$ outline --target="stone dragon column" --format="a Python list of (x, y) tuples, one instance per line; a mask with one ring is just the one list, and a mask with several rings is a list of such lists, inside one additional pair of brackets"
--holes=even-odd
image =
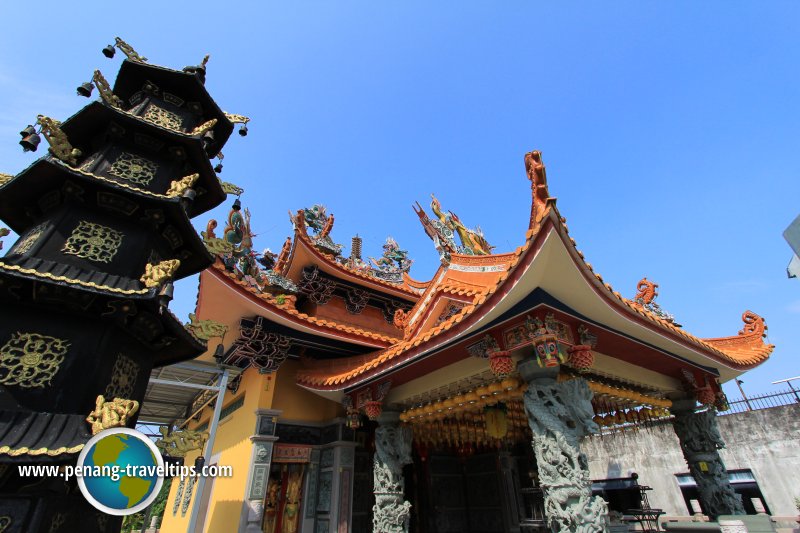
[(731, 515), (746, 514), (743, 507), (740, 496), (735, 493), (729, 481), (727, 471), (718, 451), (725, 446), (719, 433), (716, 417), (716, 412), (713, 408), (700, 412), (695, 412), (695, 400), (675, 402), (671, 410), (674, 416), (673, 426), (690, 471), (698, 487), (699, 499), (703, 509), (713, 521), (720, 515)]
[(408, 529), (411, 504), (404, 500), (404, 489), (403, 466), (411, 462), (411, 429), (399, 426), (399, 414), (394, 412), (383, 412), (378, 419), (379, 425), (375, 432), (374, 483), (375, 504), (373, 508), (373, 533), (406, 533)]
[(607, 504), (599, 497), (592, 497), (587, 458), (580, 450), (579, 443), (582, 437), (599, 429), (592, 420), (594, 413), (591, 403), (592, 393), (585, 380), (579, 379), (557, 382), (558, 368), (540, 368), (534, 360), (518, 364), (520, 375), (529, 383), (524, 398), (525, 409), (533, 436), (533, 445), (541, 486), (544, 492), (545, 512), (550, 529), (555, 532), (569, 532), (594, 533), (607, 531)]

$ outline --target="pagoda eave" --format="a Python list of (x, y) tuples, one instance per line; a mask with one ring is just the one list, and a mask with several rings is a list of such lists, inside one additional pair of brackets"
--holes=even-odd
[(25, 410), (4, 410), (0, 411), (0, 440), (3, 444), (0, 448), (0, 461), (4, 464), (23, 464), (33, 462), (48, 464), (66, 464), (74, 460), (91, 437), (85, 415), (36, 412)]
[[(179, 198), (159, 195), (103, 177), (95, 176), (71, 167), (53, 158), (42, 158), (0, 187), (9, 204), (4, 213), (3, 220), (12, 230), (21, 235), (36, 222), (38, 215), (23, 206), (38, 205), (49, 210), (58, 205), (54, 201), (63, 202), (75, 197), (91, 208), (96, 207), (126, 216), (134, 224), (153, 224), (159, 227), (164, 243), (179, 256), (181, 263), (176, 274), (178, 278), (193, 275), (208, 267), (214, 260), (213, 255), (208, 251), (188, 218)], [(48, 196), (53, 191), (57, 192), (57, 198)], [(153, 219), (156, 215), (163, 220)], [(41, 198), (50, 198), (46, 202)]]
[(185, 150), (187, 159), (192, 161), (199, 176), (193, 187), (197, 191), (197, 196), (189, 210), (189, 216), (193, 217), (216, 207), (224, 201), (227, 196), (209, 161), (209, 156), (204, 149), (201, 139), (197, 136), (162, 127), (144, 119), (108, 105), (100, 101), (94, 101), (60, 124), (61, 129), (67, 136), (72, 146), (82, 151), (84, 155), (92, 153), (97, 147), (93, 145), (96, 136), (89, 132), (104, 131), (107, 124), (120, 124), (121, 130), (115, 134), (123, 136), (132, 143), (143, 142), (135, 136), (137, 132), (153, 139), (159, 139), (159, 146), (165, 146), (164, 140), (173, 145)]
[[(213, 129), (215, 137), (215, 145), (223, 146), (233, 131), (234, 126), (208, 93), (204, 85), (195, 74), (189, 73), (155, 65), (128, 60), (124, 60), (116, 79), (113, 90), (114, 94), (124, 101), (129, 101), (132, 96), (142, 90), (141, 81), (145, 80), (156, 85), (160, 91), (183, 95), (184, 100), (200, 103), (203, 108), (205, 115), (218, 119)], [(215, 156), (217, 152), (212, 152), (210, 156)]]

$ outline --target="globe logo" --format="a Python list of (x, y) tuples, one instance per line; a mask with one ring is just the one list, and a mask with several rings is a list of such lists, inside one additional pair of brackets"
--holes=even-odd
[(117, 428), (102, 431), (89, 440), (79, 455), (76, 467), (76, 474), (79, 487), (86, 500), (99, 510), (112, 515), (129, 515), (143, 510), (155, 500), (163, 483), (164, 463), (159, 451), (153, 442), (140, 432), (127, 428)]

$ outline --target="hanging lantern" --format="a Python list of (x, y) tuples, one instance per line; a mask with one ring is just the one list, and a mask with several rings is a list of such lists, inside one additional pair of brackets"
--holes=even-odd
[(366, 401), (364, 408), (365, 412), (368, 418), (373, 421), (377, 420), (382, 412), (382, 405), (380, 401), (376, 401)]
[(489, 407), (485, 409), (484, 415), (486, 423), (486, 431), (487, 435), (493, 438), (498, 439), (505, 437), (508, 431), (507, 416), (505, 406), (498, 404), (497, 406)]
[(514, 371), (515, 364), (508, 351), (497, 350), (490, 353), (489, 356), (489, 362), (491, 371), (493, 372), (495, 376), (501, 379), (506, 377)]
[(594, 360), (594, 355), (590, 345), (576, 345), (569, 349), (569, 359), (568, 364), (574, 369), (579, 372), (586, 372), (593, 366)]
[(361, 427), (362, 425), (360, 412), (356, 409), (348, 409), (347, 414), (347, 424), (348, 428), (355, 430)]

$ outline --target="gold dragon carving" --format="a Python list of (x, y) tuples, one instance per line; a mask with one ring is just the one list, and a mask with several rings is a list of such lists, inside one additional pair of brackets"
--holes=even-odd
[(96, 405), (94, 410), (87, 416), (86, 421), (90, 424), (92, 435), (95, 435), (104, 430), (117, 427), (124, 427), (128, 424), (128, 419), (134, 415), (139, 409), (139, 402), (134, 400), (129, 400), (121, 398), (116, 398), (107, 402), (103, 395), (99, 395), (96, 400)]
[(60, 122), (43, 115), (37, 115), (37, 122), (41, 127), (41, 132), (50, 145), (49, 151), (56, 157), (72, 166), (77, 165), (77, 158), (83, 155), (81, 151), (70, 144), (66, 135), (60, 128)]
[(129, 60), (141, 63), (145, 63), (148, 59), (138, 54), (133, 47), (119, 37), (115, 37), (115, 42), (116, 46), (124, 53)]
[(168, 434), (168, 429), (163, 426), (158, 429), (162, 436), (160, 440), (155, 443), (159, 450), (172, 457), (184, 457), (190, 451), (202, 449), (209, 437), (209, 433), (191, 430), (186, 430), (178, 431)]
[(228, 329), (228, 326), (213, 320), (204, 320), (198, 319), (194, 312), (189, 315), (190, 322), (185, 325), (197, 338), (208, 341), (210, 339), (216, 337), (223, 338)]
[(196, 136), (203, 135), (214, 127), (217, 123), (217, 119), (214, 118), (196, 127), (191, 133), (191, 135)]
[(180, 266), (180, 260), (175, 259), (161, 261), (157, 264), (147, 264), (145, 268), (145, 273), (141, 276), (140, 281), (148, 288), (158, 287), (167, 280), (172, 278), (177, 270)]
[(116, 108), (122, 108), (123, 103), (121, 99), (114, 94), (108, 82), (99, 70), (95, 70), (92, 79), (99, 92), (101, 99), (107, 104)]
[(166, 196), (173, 198), (181, 195), (193, 186), (199, 177), (199, 173), (193, 173), (195, 174), (188, 175), (179, 180), (172, 181), (169, 190), (167, 191)]

